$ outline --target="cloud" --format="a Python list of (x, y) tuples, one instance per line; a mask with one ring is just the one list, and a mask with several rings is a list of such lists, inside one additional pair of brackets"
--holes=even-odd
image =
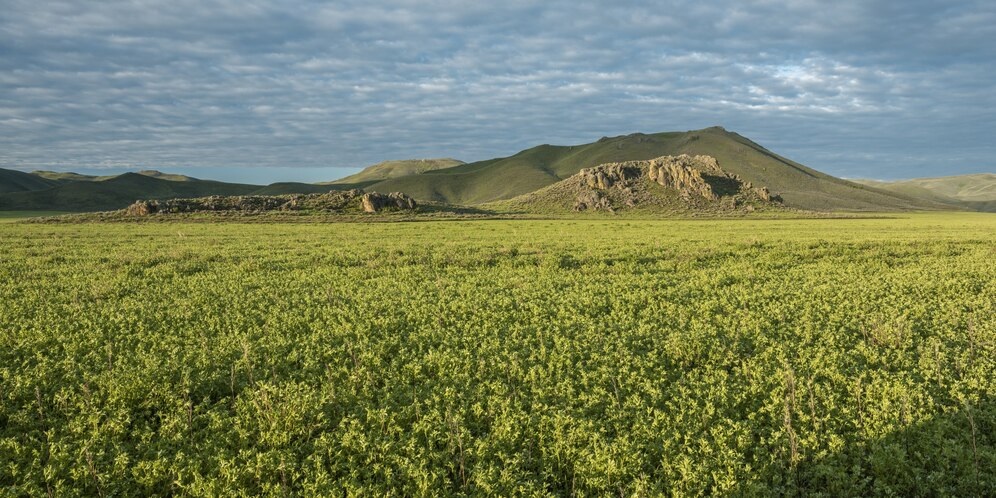
[(687, 129), (722, 124), (796, 160), (834, 174), (885, 178), (995, 170), (996, 95), (990, 90), (996, 71), (996, 6), (990, 2), (878, 1), (633, 2), (505, 1), (495, 4), (442, 0), (283, 2), (255, 0), (91, 2), (10, 0), (0, 21), (0, 167), (62, 169), (133, 166), (164, 169), (237, 167), (276, 168), (358, 167), (391, 158), (450, 156), (473, 160), (509, 154), (538, 143), (582, 143), (605, 135)]

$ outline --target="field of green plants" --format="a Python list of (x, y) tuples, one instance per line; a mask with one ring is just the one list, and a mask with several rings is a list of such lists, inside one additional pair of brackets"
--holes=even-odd
[(306, 224), (164, 223), (2, 224), (0, 239), (0, 491), (4, 496), (277, 495), (330, 496), (652, 496), (656, 495), (993, 496), (996, 483), (996, 215), (944, 214), (882, 219), (681, 221), (619, 220), (545, 220)]

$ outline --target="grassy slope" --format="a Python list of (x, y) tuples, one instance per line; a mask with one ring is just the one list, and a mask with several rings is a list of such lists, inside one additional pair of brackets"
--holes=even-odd
[(370, 166), (355, 174), (330, 182), (332, 184), (356, 184), (386, 180), (387, 179), (419, 174), (435, 170), (448, 168), (465, 164), (463, 161), (449, 158), (442, 158), (438, 159), (419, 159), (386, 161)]
[(4, 169), (0, 169), (0, 193), (31, 191), (50, 188), (58, 183), (46, 178), (42, 178), (29, 173), (14, 170)]
[[(41, 170), (31, 172), (32, 175), (51, 180), (55, 180), (63, 183), (67, 182), (86, 181), (90, 182), (97, 181), (103, 181), (115, 178), (120, 175), (86, 175), (73, 172), (61, 172)], [(142, 170), (136, 172), (138, 174), (164, 180), (175, 181), (198, 181), (198, 179), (186, 175), (166, 173), (156, 170)]]
[(43, 190), (12, 192), (0, 195), (0, 210), (50, 210), (79, 212), (109, 210), (122, 208), (139, 199), (160, 199), (182, 197), (200, 197), (212, 195), (276, 195), (302, 193), (322, 193), (334, 190), (341, 190), (355, 187), (349, 184), (335, 185), (321, 185), (291, 182), (274, 183), (266, 186), (239, 184), (197, 179), (180, 175), (174, 175), (145, 171), (109, 177), (89, 177), (73, 174), (90, 180), (70, 180), (66, 177), (60, 181), (45, 178), (46, 186)]
[(138, 199), (158, 199), (178, 197), (198, 197), (210, 195), (246, 195), (258, 190), (261, 186), (208, 181), (173, 181), (160, 179), (136, 173), (126, 173), (107, 180), (90, 182), (71, 182), (45, 190), (9, 193), (0, 197), (0, 209), (11, 210), (38, 210), (91, 211), (117, 209), (124, 207)]
[(996, 174), (990, 173), (975, 174), (894, 181), (889, 182), (872, 180), (855, 180), (860, 183), (899, 194), (941, 202), (954, 203), (976, 210), (996, 212)]
[(313, 184), (293, 182), (280, 182), (265, 186), (253, 192), (254, 195), (275, 195), (294, 194), (323, 193), (335, 190), (345, 190), (354, 187), (350, 184), (348, 185), (318, 184)]
[(741, 136), (717, 127), (686, 132), (672, 132), (649, 135), (639, 134), (603, 139), (595, 143), (573, 146), (542, 145), (506, 158), (499, 158), (375, 183), (371, 188), (381, 191), (402, 191), (419, 198), (466, 204), (477, 204), (510, 198), (539, 189), (571, 176), (583, 168), (609, 162), (650, 159), (659, 156), (685, 153), (715, 156), (722, 167), (757, 185), (764, 185), (783, 197), (787, 206), (818, 210), (882, 210), (935, 209), (947, 207), (939, 204), (879, 190), (832, 177), (781, 157)]

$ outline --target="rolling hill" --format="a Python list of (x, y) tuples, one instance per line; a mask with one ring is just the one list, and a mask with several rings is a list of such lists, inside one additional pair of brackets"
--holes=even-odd
[(200, 197), (210, 195), (246, 195), (260, 189), (260, 186), (199, 180), (193, 181), (176, 181), (162, 179), (136, 173), (127, 173), (101, 181), (72, 181), (42, 190), (12, 192), (0, 196), (0, 210), (36, 210), (91, 211), (109, 210), (123, 208), (138, 199), (162, 199), (178, 197)]
[(16, 170), (0, 169), (0, 193), (20, 192), (45, 189), (50, 188), (58, 184), (58, 182), (50, 179), (44, 178)]
[(367, 167), (360, 172), (328, 183), (337, 184), (349, 184), (353, 185), (376, 182), (405, 176), (421, 174), (430, 171), (449, 168), (465, 164), (463, 161), (449, 158), (442, 158), (438, 159), (426, 159), (394, 160), (386, 161)]
[(73, 211), (77, 212), (121, 209), (139, 199), (148, 200), (175, 198), (202, 197), (216, 195), (272, 195), (320, 193), (351, 188), (348, 184), (325, 185), (290, 182), (282, 182), (264, 186), (203, 180), (183, 175), (163, 173), (155, 170), (148, 170), (111, 176), (96, 176), (65, 172), (36, 171), (29, 174), (14, 170), (0, 169), (0, 210), (22, 211), (37, 210)]
[[(30, 172), (30, 174), (43, 178), (60, 182), (89, 181), (102, 181), (114, 178), (118, 175), (103, 175), (99, 176), (93, 175), (86, 175), (73, 172), (61, 172), (41, 170)], [(157, 170), (142, 170), (135, 173), (137, 174), (165, 180), (176, 181), (198, 181), (198, 179), (186, 175), (165, 173)]]
[(929, 199), (933, 201), (958, 205), (970, 209), (981, 211), (996, 212), (996, 174), (990, 173), (975, 174), (892, 181), (864, 180), (855, 180), (855, 182), (896, 193), (917, 198)]
[(420, 199), (472, 205), (513, 198), (553, 184), (574, 175), (582, 169), (608, 163), (650, 159), (668, 155), (706, 155), (716, 158), (723, 169), (759, 186), (765, 186), (783, 199), (786, 206), (814, 210), (860, 210), (864, 211), (934, 209), (951, 209), (948, 205), (869, 187), (830, 176), (777, 155), (744, 137), (719, 127), (700, 130), (651, 134), (635, 134), (598, 140), (593, 143), (571, 146), (540, 145), (509, 157), (492, 159), (373, 183), (368, 188), (379, 191), (401, 191)]

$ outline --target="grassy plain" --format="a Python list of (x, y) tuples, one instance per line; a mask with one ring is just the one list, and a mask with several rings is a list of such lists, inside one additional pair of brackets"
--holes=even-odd
[(277, 494), (372, 496), (499, 495), (751, 495), (796, 494), (831, 496), (994, 495), (996, 483), (996, 215), (934, 214), (881, 219), (801, 220), (539, 220), (313, 224), (167, 223), (3, 224), (0, 240), (0, 487), (7, 495), (242, 495)]

